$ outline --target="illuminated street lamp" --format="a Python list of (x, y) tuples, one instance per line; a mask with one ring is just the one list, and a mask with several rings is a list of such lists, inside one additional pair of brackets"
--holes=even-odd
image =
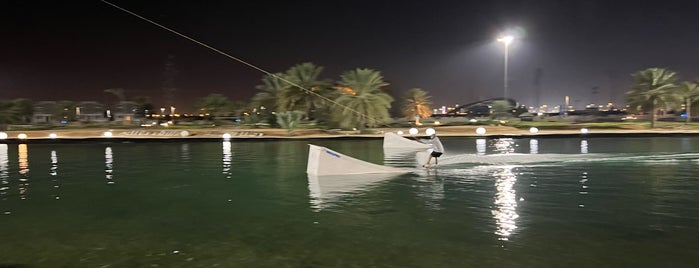
[(497, 39), (498, 42), (500, 42), (504, 43), (505, 52), (504, 55), (504, 96), (505, 101), (507, 101), (508, 93), (508, 62), (509, 48), (510, 42), (511, 44), (514, 39), (515, 38), (511, 35), (506, 35)]

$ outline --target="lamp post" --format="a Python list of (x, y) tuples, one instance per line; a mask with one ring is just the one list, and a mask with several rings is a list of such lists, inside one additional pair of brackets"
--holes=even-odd
[(505, 101), (507, 101), (508, 95), (508, 63), (509, 47), (510, 43), (514, 40), (514, 37), (510, 35), (500, 37), (496, 41), (504, 43), (505, 52), (504, 53), (504, 94), (503, 96)]

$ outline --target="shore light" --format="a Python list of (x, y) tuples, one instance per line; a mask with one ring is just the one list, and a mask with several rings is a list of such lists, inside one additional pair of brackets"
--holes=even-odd
[(107, 131), (103, 133), (103, 136), (106, 137), (112, 137), (113, 135), (111, 131)]
[(180, 136), (182, 137), (186, 137), (190, 135), (190, 133), (188, 131), (184, 130), (180, 132)]
[(17, 136), (17, 138), (22, 140), (27, 139), (27, 134), (21, 133)]
[(222, 136), (223, 139), (226, 140), (230, 140), (231, 136), (232, 135), (228, 133), (224, 133)]
[(586, 128), (581, 128), (580, 131), (582, 134), (586, 134), (590, 131)]
[(426, 134), (426, 135), (430, 136), (434, 134), (436, 134), (436, 133), (435, 129), (431, 128), (427, 128), (425, 132)]
[(418, 134), (418, 132), (419, 132), (417, 128), (410, 128), (409, 130), (409, 134), (414, 135)]
[(3, 132), (0, 132), (0, 140), (4, 140), (8, 138), (8, 137), (7, 133)]
[(399, 135), (403, 135), (404, 134), (403, 131), (397, 131), (398, 136)]
[(58, 138), (57, 137), (57, 134), (55, 133), (50, 133), (49, 136), (49, 138), (54, 139)]
[(534, 127), (531, 127), (529, 131), (530, 131), (531, 134), (537, 134), (538, 132), (538, 128)]
[(504, 45), (504, 92), (503, 97), (505, 101), (507, 101), (508, 95), (508, 59), (510, 42), (511, 44), (514, 39), (514, 36), (510, 35), (506, 35), (497, 39), (497, 41), (503, 43)]
[(482, 127), (478, 127), (476, 130), (476, 132), (478, 135), (482, 135), (486, 134), (486, 129)]

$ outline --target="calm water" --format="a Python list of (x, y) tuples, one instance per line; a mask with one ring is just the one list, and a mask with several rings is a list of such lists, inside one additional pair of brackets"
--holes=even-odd
[[(309, 178), (305, 173), (308, 141), (240, 142), (43, 144), (0, 144), (0, 267), (507, 267), (698, 267), (699, 259), (699, 138), (666, 138), (523, 139), (479, 140), (468, 138), (441, 138), (447, 151), (443, 159), (447, 164), (430, 171), (415, 168), (413, 173), (391, 177), (357, 176), (338, 181), (334, 178)], [(380, 140), (315, 140), (311, 142), (371, 162), (414, 168), (415, 153), (383, 152)]]

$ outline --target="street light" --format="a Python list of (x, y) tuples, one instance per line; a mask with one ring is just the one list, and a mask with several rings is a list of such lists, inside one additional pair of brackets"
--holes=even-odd
[(502, 42), (505, 46), (504, 63), (504, 100), (507, 101), (508, 93), (508, 61), (509, 47), (510, 43), (514, 40), (514, 36), (510, 35), (506, 35), (497, 39), (498, 42)]

